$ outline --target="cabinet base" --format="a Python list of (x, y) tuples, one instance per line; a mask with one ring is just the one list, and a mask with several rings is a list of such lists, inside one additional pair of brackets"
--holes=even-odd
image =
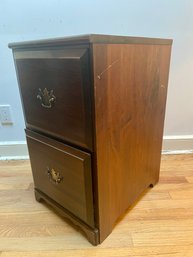
[(81, 230), (91, 244), (96, 246), (97, 245), (99, 244), (99, 233), (98, 229), (89, 227), (89, 226), (74, 216), (67, 210), (61, 206), (53, 200), (43, 193), (37, 189), (35, 189), (35, 197), (38, 202), (40, 202), (43, 200), (54, 208), (59, 214)]

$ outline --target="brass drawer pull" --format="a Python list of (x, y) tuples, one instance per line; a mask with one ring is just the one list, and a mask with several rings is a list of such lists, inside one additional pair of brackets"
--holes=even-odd
[(46, 108), (51, 108), (53, 103), (55, 102), (56, 98), (53, 93), (53, 90), (50, 90), (50, 93), (49, 90), (47, 88), (43, 89), (43, 92), (41, 88), (39, 88), (39, 91), (37, 95), (37, 100), (38, 98), (41, 102), (41, 105)]
[(64, 178), (60, 175), (61, 174), (53, 169), (54, 168), (50, 169), (48, 166), (47, 171), (47, 173), (50, 180), (51, 181), (55, 183), (55, 184), (59, 184), (63, 179)]

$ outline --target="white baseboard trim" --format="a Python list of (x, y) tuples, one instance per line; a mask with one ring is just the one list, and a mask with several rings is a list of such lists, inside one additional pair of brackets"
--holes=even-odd
[[(193, 135), (182, 135), (178, 136), (164, 136), (163, 139), (162, 154), (193, 154)], [(6, 142), (0, 142), (0, 160), (12, 160), (29, 159), (29, 156), (26, 141), (8, 141)]]
[(189, 154), (193, 153), (193, 135), (181, 135), (177, 136), (164, 136), (163, 138), (162, 153), (165, 154)]
[(4, 142), (0, 142), (0, 160), (16, 160), (25, 159), (29, 159), (29, 156), (26, 141), (8, 141)]

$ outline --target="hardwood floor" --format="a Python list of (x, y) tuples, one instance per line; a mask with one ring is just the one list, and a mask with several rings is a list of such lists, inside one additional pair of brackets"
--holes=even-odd
[(26, 256), (35, 257), (63, 257), (68, 256), (72, 257), (76, 256), (81, 257), (85, 256), (92, 257), (127, 257), (125, 256), (144, 257), (160, 256), (169, 257), (193, 257), (193, 155), (189, 155), (163, 155), (162, 160), (160, 182), (153, 188), (147, 190), (136, 204), (129, 209), (122, 219), (118, 222), (110, 236), (100, 245), (96, 247), (92, 246), (84, 237), (84, 236), (55, 213), (46, 205), (35, 201), (33, 191), (33, 184), (29, 161), (0, 161), (0, 257), (22, 257)]

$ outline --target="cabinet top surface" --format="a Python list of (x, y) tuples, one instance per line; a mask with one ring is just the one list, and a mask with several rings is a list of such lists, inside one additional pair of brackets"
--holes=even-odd
[(88, 34), (87, 35), (69, 36), (61, 38), (56, 38), (39, 40), (27, 41), (21, 42), (11, 43), (7, 46), (14, 49), (19, 48), (30, 48), (46, 46), (75, 45), (95, 43), (102, 44), (149, 44), (156, 45), (154, 44), (163, 45), (171, 45), (172, 43), (172, 39), (151, 38), (143, 37), (118, 36), (112, 35), (89, 34)]

